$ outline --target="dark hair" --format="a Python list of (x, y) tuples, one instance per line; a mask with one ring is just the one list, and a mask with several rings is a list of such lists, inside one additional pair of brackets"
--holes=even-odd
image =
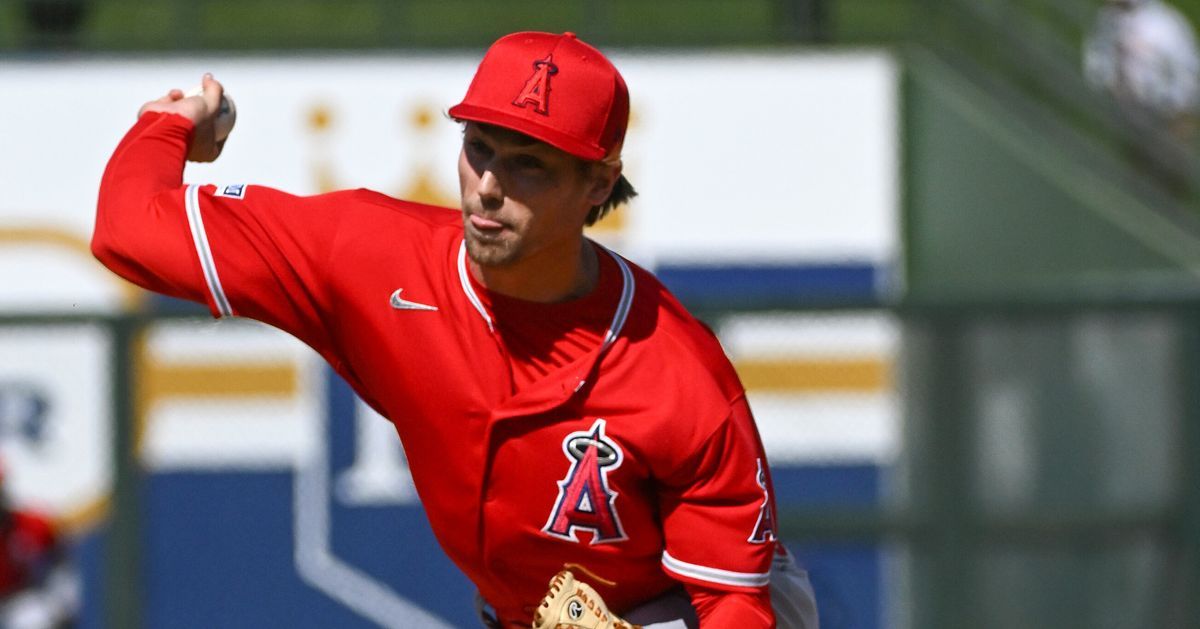
[(607, 199), (601, 204), (593, 207), (585, 219), (585, 226), (592, 226), (601, 219), (619, 206), (628, 202), (638, 194), (626, 177), (622, 174), (615, 183)]

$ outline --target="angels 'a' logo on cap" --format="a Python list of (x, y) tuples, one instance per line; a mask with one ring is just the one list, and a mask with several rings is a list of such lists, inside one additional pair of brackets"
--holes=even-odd
[(534, 72), (526, 81), (520, 93), (512, 103), (519, 107), (526, 108), (532, 105), (534, 110), (539, 114), (548, 115), (550, 87), (550, 77), (558, 73), (558, 68), (552, 61), (552, 55), (547, 55), (547, 57), (533, 62)]

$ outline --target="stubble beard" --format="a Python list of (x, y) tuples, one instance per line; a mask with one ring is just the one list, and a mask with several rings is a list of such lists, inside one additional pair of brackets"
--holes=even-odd
[(521, 256), (521, 249), (518, 242), (508, 239), (481, 239), (470, 233), (469, 228), (465, 238), (468, 257), (476, 264), (486, 267), (503, 267), (513, 265)]

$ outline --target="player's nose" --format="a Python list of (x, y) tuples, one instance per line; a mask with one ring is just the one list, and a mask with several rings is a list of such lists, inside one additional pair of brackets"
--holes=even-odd
[(503, 203), (503, 190), (499, 180), (491, 169), (485, 169), (480, 176), (479, 184), (477, 188), (477, 192), (485, 207), (493, 207)]

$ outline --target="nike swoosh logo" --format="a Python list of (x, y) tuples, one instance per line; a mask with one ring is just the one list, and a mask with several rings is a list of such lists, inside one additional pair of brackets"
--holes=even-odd
[(438, 307), (406, 300), (401, 297), (402, 288), (397, 290), (390, 296), (390, 304), (394, 309), (403, 310), (413, 310), (438, 311)]

